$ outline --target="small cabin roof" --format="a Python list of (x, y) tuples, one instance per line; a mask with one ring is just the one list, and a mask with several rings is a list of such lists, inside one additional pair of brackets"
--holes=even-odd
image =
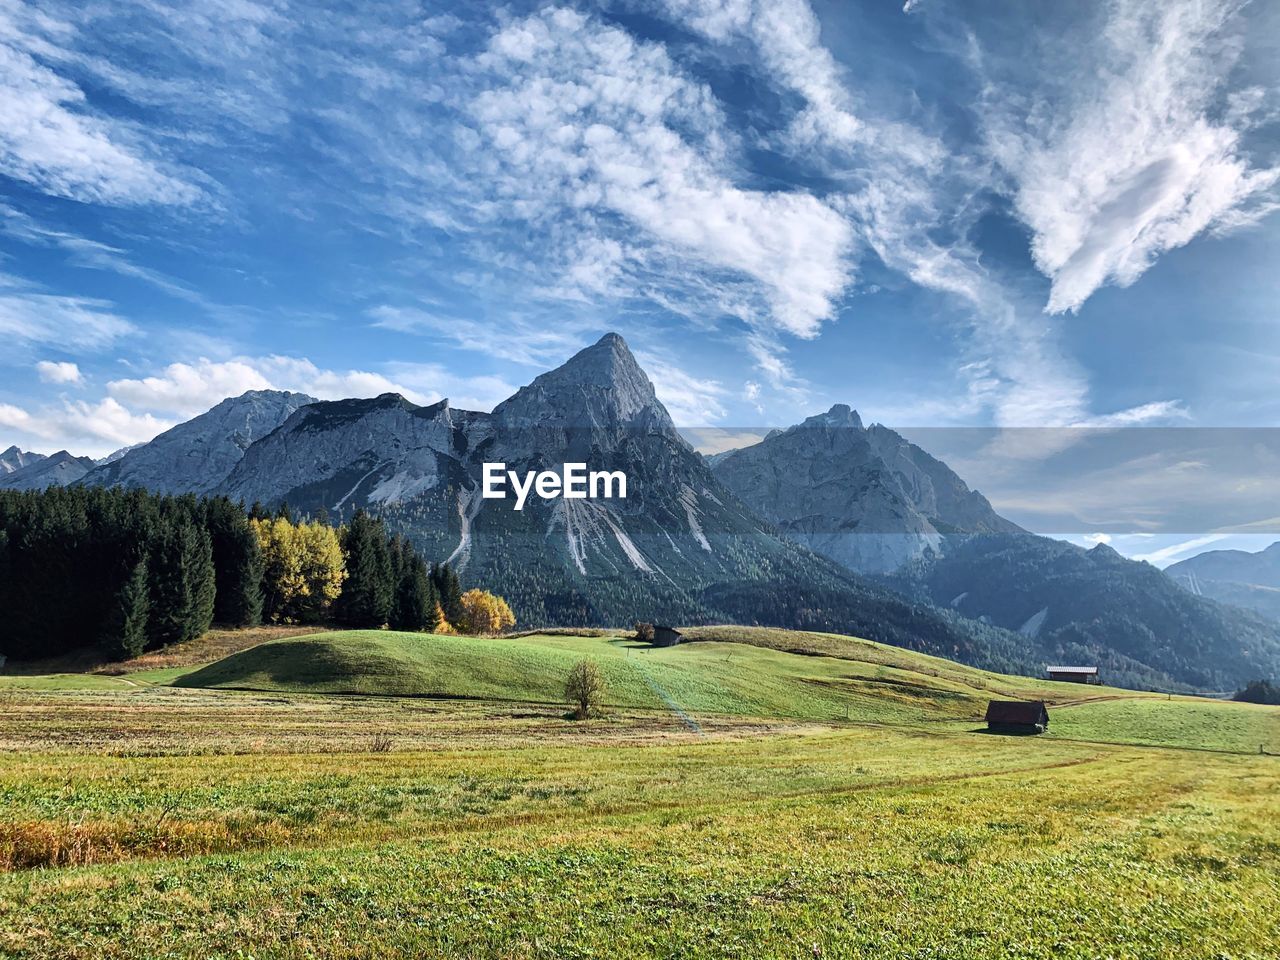
[(1091, 675), (1096, 675), (1099, 671), (1099, 667), (1095, 666), (1048, 666), (1046, 672)]
[(989, 723), (1025, 724), (1030, 725), (1048, 723), (1048, 711), (1043, 701), (989, 701), (985, 719)]

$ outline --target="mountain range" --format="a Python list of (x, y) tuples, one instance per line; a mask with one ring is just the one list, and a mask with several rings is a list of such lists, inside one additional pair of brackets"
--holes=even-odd
[(81, 480), (95, 467), (95, 461), (87, 457), (76, 457), (64, 449), (48, 456), (26, 453), (12, 446), (5, 454), (6, 458), (12, 452), (17, 452), (12, 461), (21, 464), (13, 470), (0, 474), (0, 489), (21, 490), (42, 489), (54, 485), (67, 485)]
[(1209, 551), (1171, 565), (1164, 572), (1194, 595), (1207, 597), (1229, 604), (1254, 610), (1273, 619), (1280, 620), (1280, 541), (1259, 552), (1232, 550)]
[[(396, 394), (323, 402), (302, 394), (257, 390), (229, 400), (105, 464), (81, 463), (81, 483), (135, 486), (168, 493), (218, 494), (342, 520), (361, 508), (377, 513), (430, 556), (453, 563), (467, 581), (502, 592), (526, 625), (729, 621), (847, 632), (999, 669), (1038, 673), (1049, 660), (1100, 663), (1113, 681), (1175, 688), (1223, 689), (1280, 667), (1280, 624), (1186, 591), (1151, 566), (1030, 534), (1001, 516), (946, 465), (886, 427), (863, 425), (856, 412), (844, 404), (742, 449), (704, 458), (682, 438), (623, 339), (612, 333), (524, 387), (489, 413), (453, 409), (447, 401), (421, 407)], [(523, 510), (481, 496), (481, 466), (498, 461), (522, 475), (576, 462), (628, 476), (627, 499), (530, 499)], [(31, 462), (0, 480), (18, 480), (39, 465)]]
[(783, 534), (908, 597), (1019, 633), (1046, 658), (1057, 662), (1098, 664), (1112, 680), (1140, 686), (1154, 665), (1171, 678), (1201, 689), (1226, 690), (1243, 675), (1270, 675), (1280, 663), (1280, 624), (1250, 611), (1192, 596), (1152, 565), (1128, 560), (1104, 544), (1089, 550), (1058, 540), (1031, 534), (996, 513), (990, 503), (941, 462), (891, 430), (875, 423), (868, 428), (850, 407), (839, 405), (786, 430), (771, 432), (762, 442), (712, 458), (714, 473), (752, 509), (771, 521)]

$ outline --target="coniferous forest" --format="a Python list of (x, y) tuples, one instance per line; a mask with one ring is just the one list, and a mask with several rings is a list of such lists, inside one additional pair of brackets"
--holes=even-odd
[(139, 490), (54, 486), (44, 491), (0, 492), (0, 607), (7, 613), (0, 627), (0, 655), (18, 660), (41, 659), (92, 645), (117, 660), (200, 636), (213, 625), (250, 626), (265, 622), (316, 623), (335, 621), (348, 627), (445, 630), (466, 620), (460, 578), (447, 564), (429, 565), (403, 537), (389, 535), (380, 520), (359, 512), (347, 525), (336, 529), (323, 520), (293, 519), (286, 507), (269, 514), (256, 505), (249, 511), (225, 497), (163, 496)]

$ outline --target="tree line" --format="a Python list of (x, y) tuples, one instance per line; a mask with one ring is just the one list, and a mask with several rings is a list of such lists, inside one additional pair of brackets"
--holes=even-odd
[(336, 529), (322, 519), (293, 518), (286, 507), (270, 514), (256, 504), (250, 511), (224, 497), (164, 496), (143, 491), (84, 487), (53, 487), (43, 491), (0, 491), (0, 655), (21, 659), (46, 658), (96, 643), (110, 659), (123, 659), (201, 635), (214, 623), (249, 627), (263, 622), (336, 623), (349, 627), (452, 632), (499, 632), (515, 622), (503, 599), (480, 590), (463, 591), (458, 575), (447, 563), (428, 564), (405, 538), (389, 534), (381, 521), (359, 511), (347, 525)]

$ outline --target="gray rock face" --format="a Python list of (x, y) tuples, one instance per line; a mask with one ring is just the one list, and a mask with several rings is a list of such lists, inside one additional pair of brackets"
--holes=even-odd
[(14, 472), (46, 458), (45, 455), (22, 450), (15, 445), (10, 447), (0, 454), (0, 477)]
[(447, 400), (422, 408), (395, 394), (386, 394), (373, 399), (318, 402), (299, 408), (273, 433), (251, 446), (219, 489), (235, 498), (266, 503), (288, 502), (301, 507), (340, 511), (346, 507), (400, 502), (429, 491), (456, 477), (458, 463), (469, 448), (471, 434), (482, 435), (486, 415), (451, 410)]
[(83, 479), (86, 484), (143, 488), (162, 493), (207, 493), (218, 487), (241, 459), (248, 448), (282, 424), (300, 407), (315, 402), (314, 398), (303, 394), (261, 389), (225, 400), (206, 412), (161, 434), (153, 440), (91, 470)]
[(785, 431), (773, 431), (759, 444), (718, 455), (711, 465), (717, 477), (755, 511), (780, 528), (789, 537), (861, 573), (888, 573), (911, 561), (943, 552), (945, 535), (959, 533), (1020, 532), (1020, 528), (996, 514), (984, 497), (971, 489), (945, 465), (883, 425), (864, 427), (858, 414), (846, 405), (840, 404)]
[(95, 461), (86, 457), (75, 457), (63, 449), (50, 456), (37, 459), (7, 474), (0, 477), (0, 489), (17, 490), (39, 490), (54, 486), (62, 486), (77, 482), (93, 468)]
[(612, 332), (593, 345), (581, 351), (561, 366), (540, 376), (494, 409), (493, 418), (510, 430), (534, 427), (539, 429), (558, 428), (587, 429), (615, 438), (623, 428), (632, 433), (641, 430), (680, 439), (667, 411), (657, 399), (653, 385), (636, 361), (622, 337)]

